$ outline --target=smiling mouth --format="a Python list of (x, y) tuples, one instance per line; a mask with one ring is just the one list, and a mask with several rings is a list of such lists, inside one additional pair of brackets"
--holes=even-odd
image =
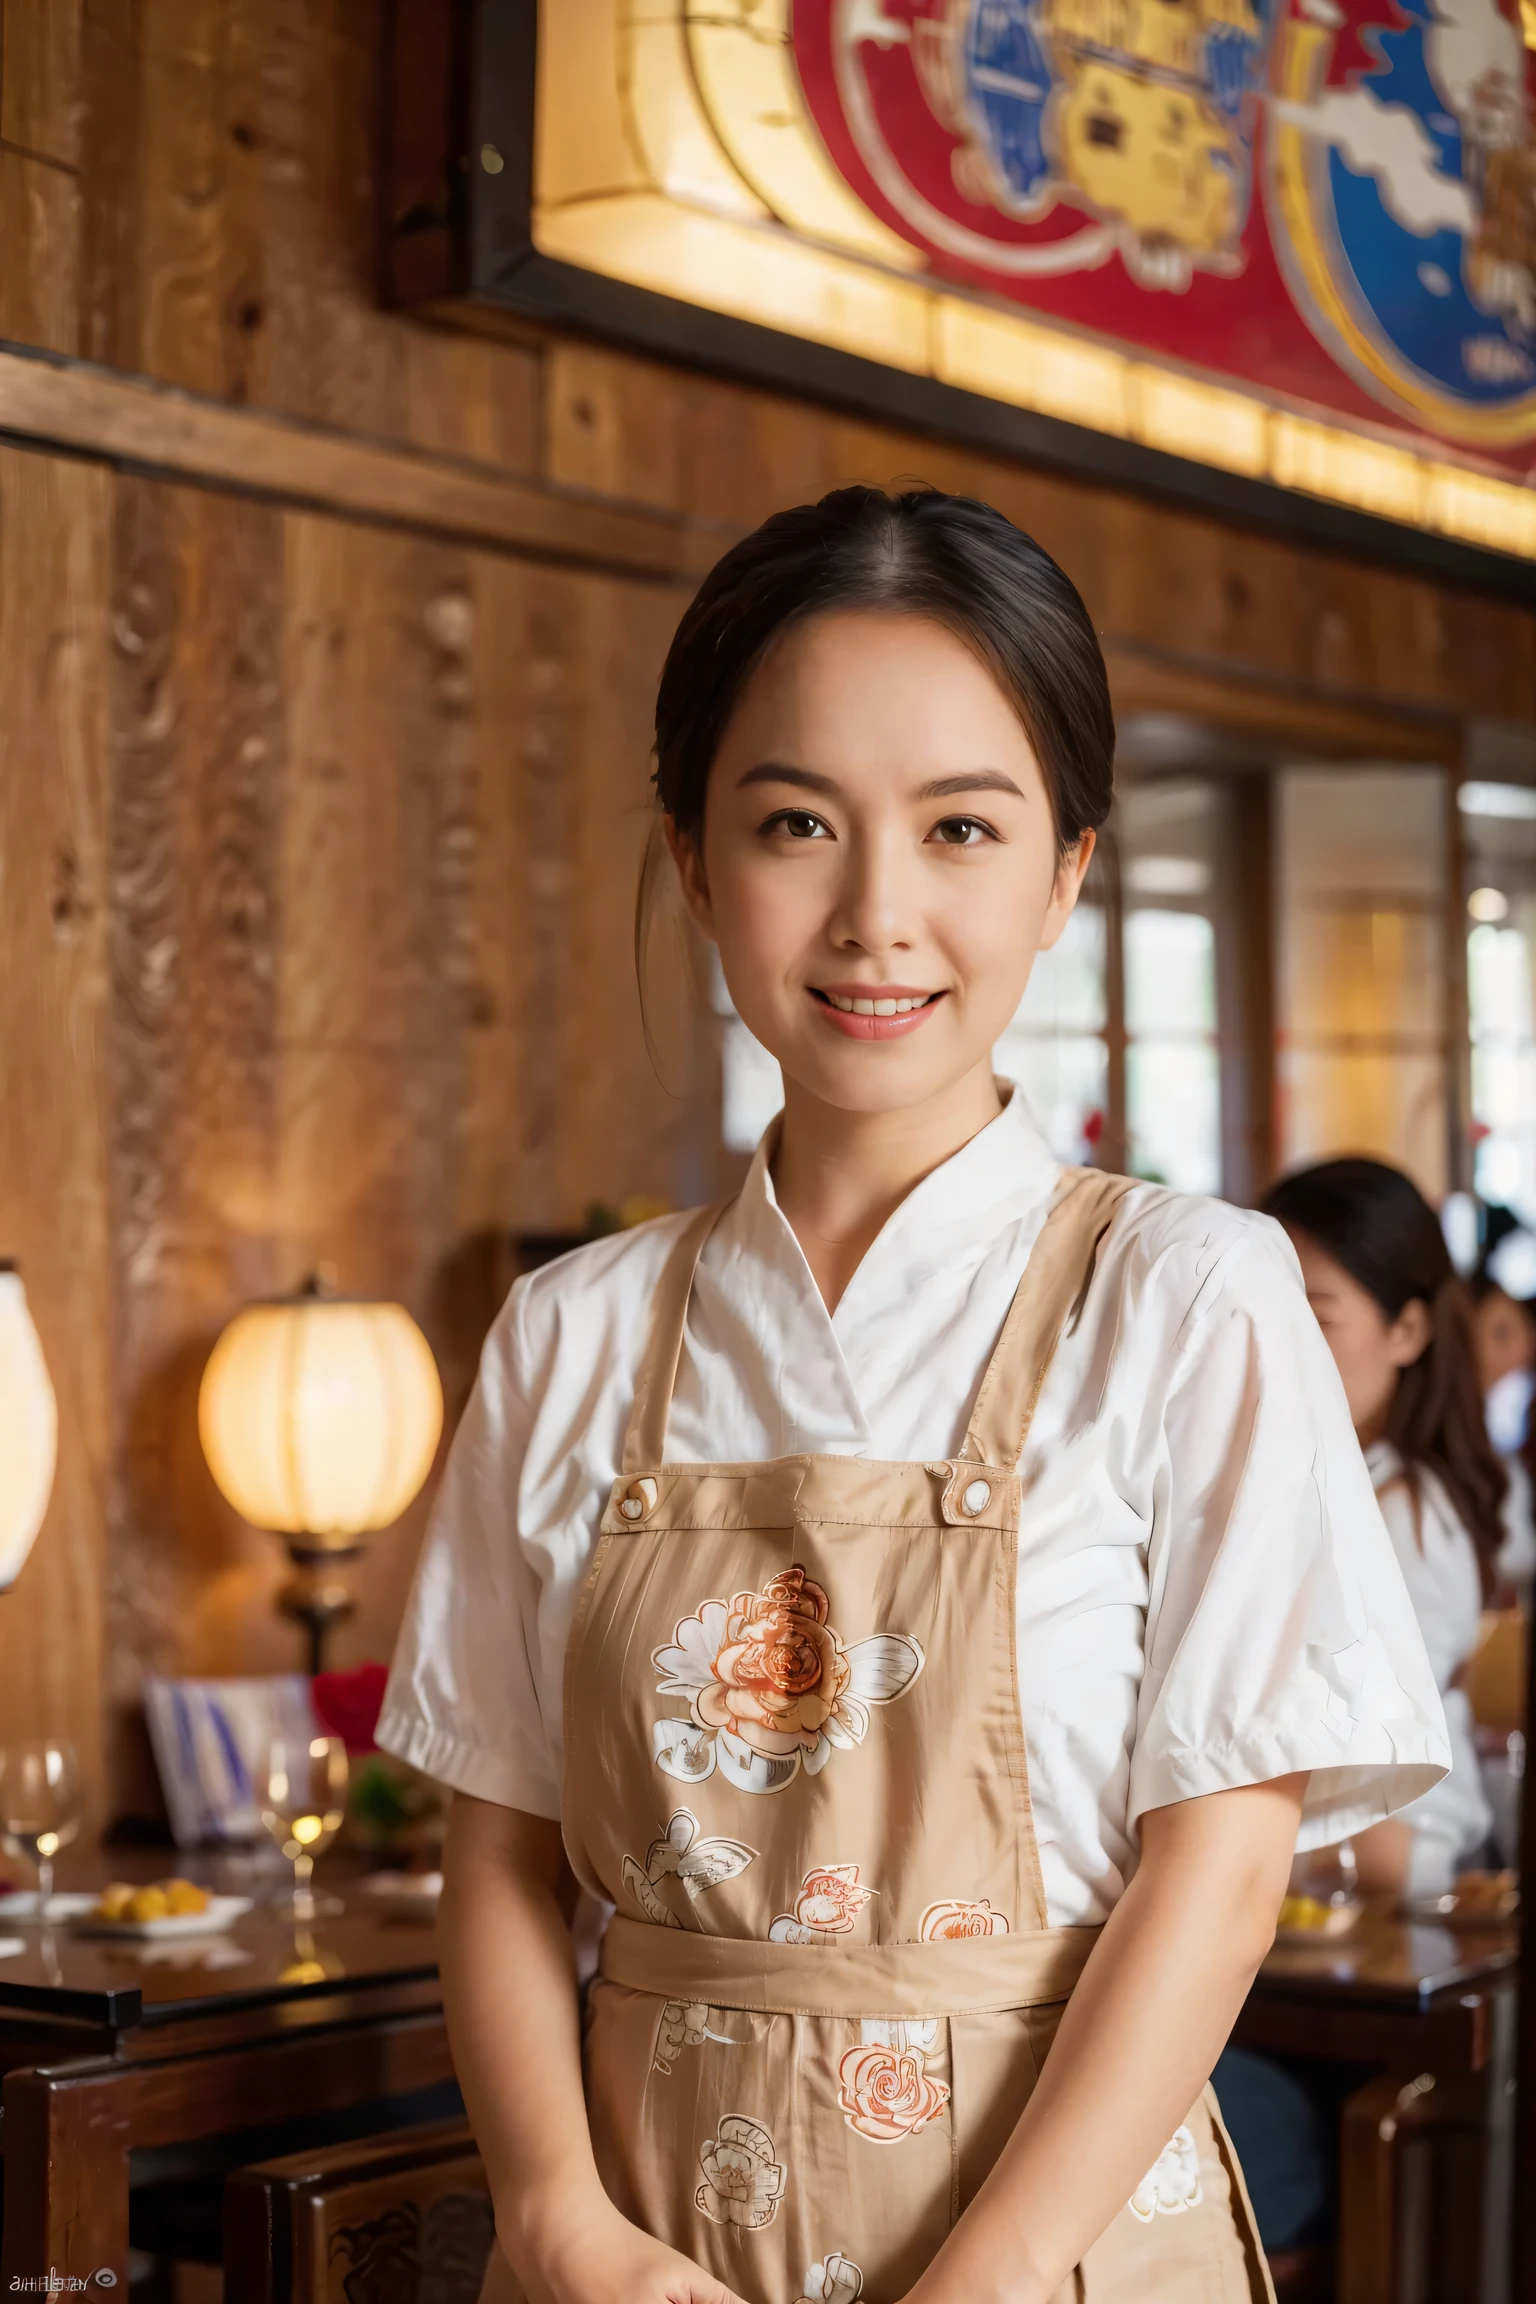
[(904, 1037), (919, 1029), (948, 996), (943, 991), (929, 992), (903, 987), (872, 987), (867, 991), (857, 987), (831, 989), (812, 986), (808, 988), (826, 1024), (844, 1037), (868, 1042)]
[(843, 1014), (882, 1017), (905, 1015), (924, 1008), (943, 997), (942, 993), (905, 993), (898, 995), (853, 995), (811, 987), (813, 997)]

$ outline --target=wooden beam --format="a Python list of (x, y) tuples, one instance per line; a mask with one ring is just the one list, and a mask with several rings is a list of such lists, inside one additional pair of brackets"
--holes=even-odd
[(77, 361), (51, 359), (15, 346), (0, 346), (0, 435), (26, 444), (81, 453), (152, 474), (228, 487), (290, 505), (327, 510), (553, 561), (661, 582), (697, 581), (734, 538), (735, 530), (680, 514), (611, 502), (404, 446), (376, 443), (284, 416), (231, 406)]
[(1451, 768), (1460, 760), (1463, 740), (1460, 720), (1450, 712), (1339, 690), (1153, 646), (1110, 632), (1102, 636), (1116, 714), (1169, 713), (1230, 737), (1238, 750), (1257, 746), (1271, 760), (1426, 762)]

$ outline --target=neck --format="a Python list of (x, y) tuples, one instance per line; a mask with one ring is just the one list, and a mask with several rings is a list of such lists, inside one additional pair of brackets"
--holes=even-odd
[(913, 1188), (999, 1115), (1002, 1106), (988, 1060), (928, 1102), (891, 1112), (857, 1113), (830, 1106), (786, 1080), (785, 1110), (771, 1171), (779, 1206), (796, 1236), (829, 1310), (834, 1310), (861, 1260), (888, 1219)]

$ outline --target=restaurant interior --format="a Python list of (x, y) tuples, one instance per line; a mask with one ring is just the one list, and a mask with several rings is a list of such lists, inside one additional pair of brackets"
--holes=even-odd
[[(1514, 340), (1536, 328), (1536, 23), (1528, 0), (1486, 0), (1522, 46), (1524, 144), (1489, 149), (1480, 214), (1512, 169), (1505, 269), (1526, 291), (1463, 408), (1366, 373), (1281, 224), (1330, 169), (1310, 113), (1336, 27), (1419, 24), (1429, 0), (1176, 11), (1245, 23), (1244, 90), (1219, 112), (1255, 174), (1248, 208), (1193, 240), (1114, 205), (1091, 124), (1056, 209), (1104, 236), (1075, 272), (1028, 269), (1035, 210), (995, 198), (993, 255), (956, 243), (924, 149), (893, 175), (881, 75), (915, 71), (975, 236), (984, 135), (955, 126), (962, 96), (1023, 85), (977, 47), (1045, 13), (919, 0), (3, 0), (0, 78), (0, 2286), (120, 2287), (144, 2304), (474, 2304), (493, 2237), (489, 2193), (453, 2076), (433, 1946), (443, 1792), (372, 1743), (380, 1695), (438, 1478), (489, 1327), (517, 1275), (584, 1239), (731, 1191), (779, 1101), (779, 1074), (665, 906), (635, 959), (636, 883), (651, 835), (651, 716), (665, 647), (702, 574), (758, 519), (847, 482), (939, 486), (995, 504), (1061, 560), (1101, 633), (1118, 722), (1117, 801), (1080, 906), (996, 1052), (1058, 1154), (1251, 1206), (1288, 1169), (1350, 1151), (1402, 1167), (1435, 1206), (1465, 1276), (1495, 1249), (1536, 1360), (1536, 368)], [(1338, 2113), (1330, 2221), (1273, 2262), (1280, 2304), (1505, 2304), (1536, 2294), (1536, 1991), (1520, 1992), (1527, 1615), (1518, 1578), (1497, 1593), (1466, 1678), (1495, 1831), (1475, 1886), (1422, 1908), (1306, 1882), (1238, 2022), (1237, 2044), (1320, 2072)], [(1051, 37), (1078, 59), (1131, 39), (1058, 5)]]

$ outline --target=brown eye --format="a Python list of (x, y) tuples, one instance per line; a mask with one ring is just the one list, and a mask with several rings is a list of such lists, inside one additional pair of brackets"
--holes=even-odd
[(977, 819), (966, 817), (952, 817), (941, 821), (934, 829), (933, 837), (943, 844), (961, 847), (975, 846), (991, 836), (990, 828)]
[(793, 839), (813, 839), (825, 829), (818, 817), (807, 811), (788, 810), (783, 812), (776, 820)]

